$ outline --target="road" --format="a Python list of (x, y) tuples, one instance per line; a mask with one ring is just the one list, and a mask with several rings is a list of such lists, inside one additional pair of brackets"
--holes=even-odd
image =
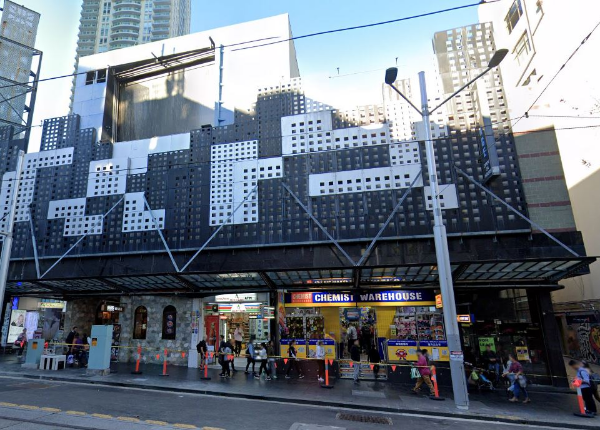
[[(319, 429), (342, 430), (382, 430), (386, 428), (418, 429), (458, 428), (468, 430), (481, 430), (483, 425), (490, 430), (543, 428), (539, 427), (479, 421), (427, 417), (403, 414), (375, 414), (368, 411), (350, 410), (263, 401), (235, 399), (202, 395), (172, 393), (137, 389), (104, 387), (82, 384), (27, 380), (22, 378), (0, 377), (0, 429), (39, 430), (70, 429), (99, 429), (142, 430), (174, 428), (203, 428), (231, 430), (315, 430)], [(362, 419), (388, 419), (393, 423), (370, 423), (339, 419), (338, 413), (346, 413)]]

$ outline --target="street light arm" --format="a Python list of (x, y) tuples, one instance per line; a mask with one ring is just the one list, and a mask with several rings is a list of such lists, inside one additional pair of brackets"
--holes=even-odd
[(488, 67), (488, 68), (471, 80), (444, 100), (437, 106), (431, 110), (430, 111), (429, 113), (431, 114), (449, 101), (459, 93), (466, 88), (472, 84), (478, 79), (484, 75), (492, 69)]
[(415, 106), (409, 99), (392, 84), (387, 84), (392, 88), (413, 108), (422, 116), (423, 115), (422, 111)]

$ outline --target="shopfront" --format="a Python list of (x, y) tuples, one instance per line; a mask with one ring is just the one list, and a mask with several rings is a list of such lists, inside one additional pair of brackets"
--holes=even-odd
[(204, 330), (209, 347), (218, 350), (220, 336), (224, 335), (226, 339), (233, 339), (237, 328), (241, 332), (243, 347), (252, 339), (255, 343), (268, 342), (271, 338), (271, 332), (270, 328), (271, 322), (274, 318), (274, 308), (269, 305), (269, 293), (242, 293), (238, 294), (224, 294), (204, 299)]
[(8, 346), (12, 345), (23, 330), (27, 330), (27, 339), (42, 338), (50, 341), (60, 339), (64, 328), (64, 319), (66, 307), (66, 302), (50, 299), (45, 299), (29, 297), (13, 297), (6, 307), (2, 330), (2, 344)]
[[(416, 359), (416, 349), (425, 348), (433, 361), (447, 361), (449, 354), (444, 332), (442, 309), (435, 308), (435, 293), (430, 290), (374, 290), (354, 293), (334, 291), (302, 292), (292, 292), (285, 295), (284, 307), (286, 314), (281, 343), (281, 354), (285, 357), (289, 343), (293, 338), (296, 342), (298, 353), (301, 357), (313, 357), (310, 346), (321, 339), (330, 358), (340, 358), (339, 375), (343, 378), (351, 378), (352, 371), (349, 361), (349, 350), (353, 339), (358, 339), (361, 350), (361, 361), (365, 361), (361, 368), (361, 379), (374, 379), (373, 368), (367, 363), (375, 357), (385, 363), (397, 363)], [(378, 379), (387, 379), (387, 368), (383, 367), (377, 375)]]

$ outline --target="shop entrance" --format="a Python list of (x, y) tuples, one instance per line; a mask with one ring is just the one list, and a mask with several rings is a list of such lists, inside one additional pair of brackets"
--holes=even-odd
[(368, 355), (372, 349), (377, 347), (377, 316), (376, 309), (372, 307), (347, 307), (343, 308), (339, 308), (340, 326), (340, 339), (342, 339), (344, 346), (340, 345), (339, 358), (349, 358), (349, 352), (352, 345), (352, 338), (358, 339), (362, 355)]

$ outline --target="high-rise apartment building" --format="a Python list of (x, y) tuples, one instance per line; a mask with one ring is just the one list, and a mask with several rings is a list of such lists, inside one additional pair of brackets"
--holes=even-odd
[[(75, 67), (77, 69), (79, 58), (85, 56), (146, 43), (189, 34), (190, 30), (191, 0), (83, 0), (80, 22)], [(71, 102), (73, 98), (72, 91)]]
[(0, 127), (13, 126), (13, 134), (18, 134), (29, 129), (31, 123), (32, 109), (31, 102), (27, 107), (27, 100), (28, 94), (37, 88), (37, 82), (30, 86), (30, 78), (38, 74), (31, 72), (33, 57), (42, 53), (34, 49), (40, 14), (8, 0), (4, 4), (4, 8), (1, 16), (0, 31)]

